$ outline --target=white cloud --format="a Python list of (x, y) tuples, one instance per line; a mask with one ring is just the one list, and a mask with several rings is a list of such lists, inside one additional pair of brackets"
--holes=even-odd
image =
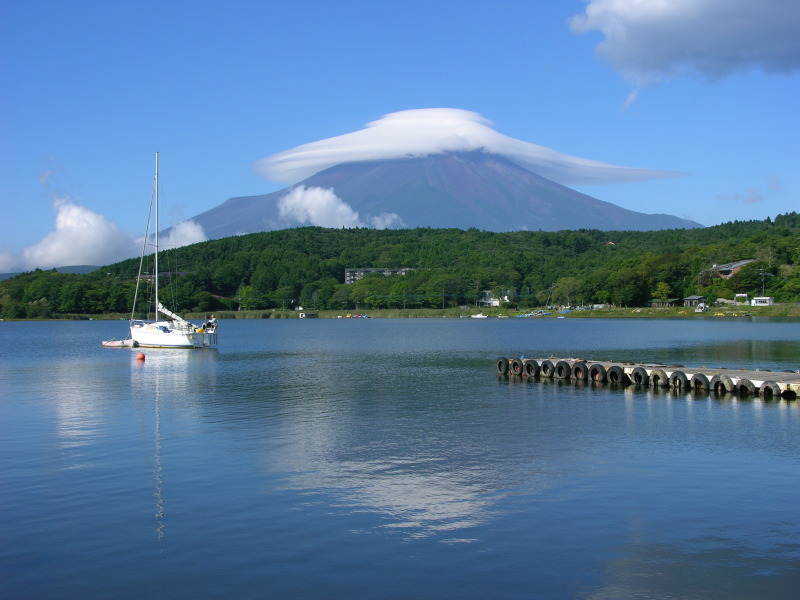
[[(55, 229), (35, 245), (23, 249), (18, 256), (8, 252), (0, 252), (0, 272), (30, 271), (37, 268), (44, 269), (76, 265), (106, 265), (140, 255), (141, 249), (141, 240), (122, 230), (99, 214), (67, 200), (59, 199), (54, 202), (56, 213)], [(176, 224), (160, 241), (161, 248), (177, 247), (207, 240), (202, 227), (191, 221)]]
[(180, 222), (170, 228), (169, 233), (159, 238), (159, 246), (164, 249), (175, 248), (205, 241), (208, 239), (201, 225), (193, 221), (189, 220)]
[(380, 215), (372, 217), (368, 217), (368, 222), (371, 227), (375, 229), (384, 229), (396, 227), (403, 227), (404, 223), (400, 216), (395, 213), (381, 213)]
[(450, 151), (465, 151), (482, 150), (501, 155), (534, 172), (563, 184), (573, 185), (628, 182), (676, 176), (674, 172), (611, 165), (596, 161), (567, 155), (548, 148), (502, 135), (491, 128), (491, 122), (474, 112), (449, 108), (407, 110), (390, 114), (368, 124), (365, 129), (299, 146), (259, 161), (256, 166), (259, 173), (271, 180), (291, 183), (300, 181), (324, 169), (347, 162), (400, 158), (406, 156), (422, 156)]
[(337, 228), (342, 227), (371, 227), (379, 229), (402, 225), (402, 221), (399, 216), (393, 213), (384, 213), (376, 217), (368, 217), (365, 223), (360, 219), (358, 212), (354, 211), (351, 206), (342, 200), (330, 189), (300, 185), (293, 188), (278, 201), (279, 216), (292, 224), (308, 224), (317, 226)]
[(138, 255), (138, 246), (131, 235), (122, 231), (115, 225), (109, 222), (101, 215), (66, 200), (56, 200), (54, 206), (57, 211), (55, 229), (35, 245), (22, 250), (21, 262), (24, 269), (42, 268), (46, 269), (62, 266), (89, 264), (107, 264)]
[(301, 224), (309, 224), (327, 227), (359, 227), (360, 223), (357, 212), (335, 195), (332, 189), (325, 189), (317, 187), (307, 188), (303, 186), (296, 186), (278, 201), (279, 214), (283, 218)]
[(20, 271), (21, 266), (21, 262), (19, 258), (14, 256), (10, 251), (4, 251), (0, 253), (0, 273), (7, 273)]
[[(570, 19), (571, 31), (579, 33), (599, 30), (605, 37), (595, 51), (638, 87), (662, 79), (694, 72), (710, 80), (717, 80), (735, 72), (759, 68), (767, 73), (786, 73), (800, 69), (800, 4), (795, 0), (589, 0), (584, 13)], [(636, 91), (628, 101), (635, 99)]]

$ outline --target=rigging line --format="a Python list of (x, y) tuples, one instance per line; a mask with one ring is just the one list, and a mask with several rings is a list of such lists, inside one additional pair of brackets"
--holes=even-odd
[(164, 291), (168, 291), (169, 299), (167, 303), (171, 310), (178, 311), (177, 298), (175, 286), (175, 280), (177, 269), (177, 259), (175, 255), (176, 251), (175, 247), (170, 245), (168, 250), (165, 251), (162, 260), (166, 259), (168, 283), (166, 289), (162, 288), (162, 297)]
[(172, 275), (170, 276), (172, 300), (174, 310), (178, 310), (178, 256), (178, 252), (177, 248), (173, 248), (171, 259), (172, 259)]
[[(155, 193), (156, 180), (154, 179), (153, 187), (151, 191), (151, 195), (145, 232), (142, 244), (142, 248), (135, 290), (134, 299), (132, 307), (131, 317), (130, 321), (134, 320), (137, 299), (140, 281), (141, 281), (142, 270), (148, 238)], [(148, 308), (148, 314), (149, 312), (149, 306)]]

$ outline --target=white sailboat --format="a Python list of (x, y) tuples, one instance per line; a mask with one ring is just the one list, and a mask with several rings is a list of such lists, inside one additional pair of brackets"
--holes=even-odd
[[(155, 222), (153, 268), (153, 276), (142, 276), (142, 269), (148, 241), (150, 217), (145, 233), (134, 301), (130, 324), (130, 338), (134, 346), (157, 348), (204, 348), (215, 347), (217, 343), (217, 324), (214, 318), (201, 326), (197, 326), (164, 307), (159, 299), (158, 255), (159, 251), (158, 192), (158, 153), (156, 153), (156, 162), (153, 199), (155, 210)], [(154, 288), (154, 309), (153, 320), (138, 320), (134, 318), (140, 282), (152, 279)]]

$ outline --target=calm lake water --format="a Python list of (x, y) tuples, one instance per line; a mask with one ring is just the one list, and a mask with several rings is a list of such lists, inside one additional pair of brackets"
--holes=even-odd
[(145, 350), (146, 361), (136, 361), (137, 350), (100, 348), (100, 340), (125, 336), (126, 322), (0, 322), (0, 597), (5, 599), (246, 598), (366, 598), (797, 599), (800, 595), (800, 409), (797, 402), (678, 394), (674, 392), (509, 380), (495, 374), (495, 357), (557, 355), (601, 359), (789, 370), (800, 369), (800, 322), (744, 320), (434, 319), (222, 321), (219, 350)]

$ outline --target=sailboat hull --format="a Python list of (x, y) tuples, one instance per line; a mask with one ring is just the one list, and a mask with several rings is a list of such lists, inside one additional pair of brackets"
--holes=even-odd
[(214, 347), (217, 343), (217, 335), (215, 331), (211, 332), (194, 330), (186, 330), (171, 328), (162, 323), (137, 323), (130, 327), (131, 337), (139, 347), (152, 348), (184, 348), (189, 349)]

